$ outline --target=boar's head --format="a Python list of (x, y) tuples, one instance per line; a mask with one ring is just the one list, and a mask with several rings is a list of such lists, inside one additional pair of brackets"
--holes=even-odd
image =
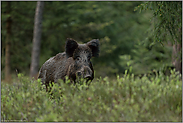
[(99, 55), (99, 41), (98, 39), (94, 39), (90, 41), (85, 44), (78, 44), (75, 40), (71, 39), (67, 39), (65, 49), (67, 59), (71, 59), (72, 62), (71, 62), (67, 72), (67, 76), (68, 75), (70, 79), (74, 80), (74, 82), (76, 82), (76, 78), (83, 78), (87, 80), (85, 81), (93, 80), (94, 76), (94, 72), (92, 64), (90, 60), (93, 57), (98, 57)]

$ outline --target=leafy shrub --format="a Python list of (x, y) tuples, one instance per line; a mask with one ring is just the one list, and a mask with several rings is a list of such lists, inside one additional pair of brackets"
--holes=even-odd
[(133, 122), (138, 121), (144, 121), (148, 122), (159, 121), (182, 121), (182, 88), (181, 75), (175, 72), (176, 71), (171, 71), (171, 76), (166, 76), (162, 74), (156, 75), (156, 77), (147, 78), (145, 74), (142, 78), (134, 78), (134, 75), (125, 74), (124, 77), (117, 76), (117, 79), (111, 80), (108, 78), (101, 78), (97, 79), (90, 84), (90, 87), (85, 84), (83, 79), (79, 84), (74, 85), (70, 83), (68, 79), (65, 84), (61, 79), (58, 85), (54, 83), (51, 91), (51, 95), (45, 91), (41, 85), (39, 80), (34, 81), (20, 74), (18, 78), (15, 83), (11, 84), (2, 83), (1, 98), (1, 121), (35, 121), (39, 122), (60, 121), (73, 121), (88, 122), (101, 121), (99, 122), (111, 121), (120, 122), (125, 121), (129, 121)]

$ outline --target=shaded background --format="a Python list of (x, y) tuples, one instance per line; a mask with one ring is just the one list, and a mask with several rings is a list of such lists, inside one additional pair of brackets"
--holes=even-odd
[[(182, 1), (176, 2), (127, 2), (123, 1), (115, 2), (99, 2), (95, 1), (77, 2), (65, 2), (59, 1), (55, 2), (44, 2), (44, 6), (42, 22), (42, 32), (40, 52), (39, 69), (46, 60), (60, 52), (64, 52), (65, 42), (67, 38), (72, 38), (81, 43), (85, 43), (95, 38), (100, 39), (100, 57), (92, 59), (95, 71), (95, 77), (103, 77), (107, 76), (112, 77), (118, 74), (122, 74), (132, 65), (132, 71), (135, 75), (148, 73), (154, 70), (162, 70), (168, 66), (171, 67), (175, 67), (175, 54), (178, 54), (179, 58), (179, 64), (181, 64), (182, 60)], [(1, 75), (1, 79), (5, 79), (5, 54), (7, 38), (7, 18), (11, 17), (11, 32), (9, 37), (10, 51), (10, 72), (12, 76), (18, 73), (22, 73), (29, 75), (30, 70), (32, 46), (34, 23), (34, 19), (36, 6), (36, 2), (11, 2), (11, 5), (7, 5), (7, 2), (1, 2)], [(144, 9), (146, 11), (139, 12)], [(179, 44), (179, 49), (176, 44)], [(179, 66), (180, 69), (183, 68)]]

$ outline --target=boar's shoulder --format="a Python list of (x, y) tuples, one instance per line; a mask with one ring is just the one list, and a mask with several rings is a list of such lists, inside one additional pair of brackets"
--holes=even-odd
[(38, 79), (39, 78), (43, 78), (45, 76), (47, 77), (43, 79), (45, 79), (46, 82), (53, 81), (54, 81), (54, 75), (58, 74), (59, 71), (58, 70), (59, 68), (61, 72), (62, 70), (61, 65), (62, 67), (65, 62), (65, 60), (66, 56), (65, 58), (66, 55), (64, 51), (63, 53), (59, 53), (55, 56), (52, 57), (45, 62), (40, 70), (39, 75)]
[(53, 60), (58, 61), (65, 59), (66, 55), (66, 53), (64, 52), (62, 53), (58, 53), (55, 57), (54, 55)]

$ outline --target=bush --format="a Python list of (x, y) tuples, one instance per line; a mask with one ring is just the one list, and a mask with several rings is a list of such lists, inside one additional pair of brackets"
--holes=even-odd
[(15, 83), (11, 84), (2, 83), (1, 98), (1, 121), (24, 121), (35, 122), (33, 121), (41, 122), (58, 121), (62, 122), (66, 121), (91, 122), (103, 122), (107, 121), (110, 122), (114, 121), (119, 122), (131, 121), (129, 122), (142, 121), (150, 122), (157, 121), (167, 121), (172, 122), (170, 121), (182, 122), (182, 83), (180, 74), (176, 73), (175, 71), (171, 71), (171, 76), (166, 76), (158, 73), (156, 77), (147, 78), (146, 75), (141, 78), (134, 78), (134, 75), (125, 74), (124, 77), (117, 76), (116, 80), (111, 80), (107, 77), (98, 79), (92, 82), (89, 87), (85, 83), (75, 84), (77, 85), (69, 84), (69, 80), (65, 83), (60, 80), (59, 84), (53, 84), (51, 95), (45, 91), (41, 85), (39, 80), (33, 81), (26, 77), (21, 74), (19, 76)]

